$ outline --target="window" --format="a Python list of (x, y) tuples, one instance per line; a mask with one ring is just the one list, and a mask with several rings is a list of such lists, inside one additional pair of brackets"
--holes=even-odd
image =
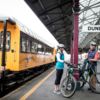
[(21, 52), (32, 53), (36, 53), (37, 52), (38, 44), (39, 43), (34, 42), (33, 39), (31, 39), (26, 36), (22, 36), (21, 39)]
[(38, 53), (40, 54), (44, 54), (44, 49), (42, 45), (40, 44), (38, 44)]
[(26, 42), (27, 52), (30, 52), (30, 40), (27, 39)]
[(45, 54), (50, 55), (52, 54), (52, 49), (47, 47), (45, 53)]
[(44, 46), (44, 55), (46, 51), (46, 46)]
[(21, 45), (21, 50), (22, 52), (26, 52), (27, 48), (27, 42), (25, 38), (23, 37), (22, 36)]
[(36, 42), (32, 41), (31, 46), (32, 44), (31, 49), (32, 54), (33, 53), (36, 53), (37, 51), (38, 44)]
[(45, 49), (46, 49), (44, 45), (43, 44), (41, 48), (38, 48), (39, 53), (44, 54), (45, 54)]
[(42, 53), (41, 52), (42, 45), (40, 44), (38, 44), (38, 50), (37, 48), (38, 53)]
[[(7, 32), (6, 35), (6, 50), (10, 50), (10, 41), (11, 35), (10, 37), (10, 32)], [(0, 35), (0, 51), (2, 49), (3, 45), (3, 32), (1, 32)]]

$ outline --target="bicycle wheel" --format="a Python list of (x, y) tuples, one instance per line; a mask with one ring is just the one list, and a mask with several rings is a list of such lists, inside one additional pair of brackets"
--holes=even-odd
[[(89, 81), (89, 83), (91, 90), (95, 93), (100, 94), (100, 80), (98, 78), (98, 74), (93, 74), (95, 75), (92, 75)], [(99, 77), (100, 79), (100, 76)]]
[(61, 84), (61, 92), (64, 97), (68, 98), (73, 96), (75, 92), (76, 88), (76, 79), (71, 75), (67, 77), (63, 79), (63, 80)]

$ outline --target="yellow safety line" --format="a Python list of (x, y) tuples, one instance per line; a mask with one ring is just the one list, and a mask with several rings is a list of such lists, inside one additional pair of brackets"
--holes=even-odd
[(54, 69), (50, 74), (49, 74), (37, 84), (35, 86), (34, 85), (32, 89), (28, 91), (25, 95), (20, 98), (19, 100), (25, 100), (33, 93), (38, 89), (36, 88), (40, 88), (38, 87), (43, 84), (55, 71)]

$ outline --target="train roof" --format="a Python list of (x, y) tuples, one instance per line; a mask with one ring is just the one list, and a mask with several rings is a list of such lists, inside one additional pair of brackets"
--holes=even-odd
[(2, 22), (6, 21), (13, 25), (16, 25), (14, 24), (18, 25), (18, 26), (22, 32), (23, 32), (32, 37), (46, 45), (52, 48), (53, 48), (55, 47), (51, 47), (50, 43), (41, 37), (30, 29), (28, 28), (20, 22), (15, 18), (5, 17), (0, 17), (0, 22)]

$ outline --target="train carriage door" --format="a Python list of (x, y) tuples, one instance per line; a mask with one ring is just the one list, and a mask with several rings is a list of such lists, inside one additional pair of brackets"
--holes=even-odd
[[(6, 59), (5, 58), (6, 58), (6, 35), (7, 35), (7, 21), (6, 20), (4, 21), (4, 29), (3, 32), (2, 31), (0, 36), (1, 36), (1, 46), (0, 47), (1, 47), (1, 51), (2, 51), (2, 57), (1, 57), (2, 59), (1, 59), (1, 66), (0, 67), (2, 67), (2, 69), (5, 69), (5, 66), (6, 66)], [(4, 75), (1, 75), (4, 76)], [(4, 72), (4, 70), (3, 71)], [(3, 73), (2, 73), (3, 74)]]
[[(7, 29), (6, 34), (6, 38), (5, 36), (6, 40), (5, 42), (4, 38), (3, 34), (4, 36), (4, 32), (3, 30), (0, 34), (0, 50), (2, 51), (1, 55), (2, 53), (1, 62), (1, 66), (2, 66), (6, 67), (3, 69), (8, 69), (8, 67), (12, 65), (12, 58), (10, 53), (11, 45), (11, 31), (8, 31)], [(3, 44), (4, 46), (3, 41), (4, 39), (5, 43), (5, 51), (3, 46)], [(5, 52), (5, 53), (4, 54), (4, 52)]]
[(7, 25), (7, 21), (5, 19), (4, 24), (4, 32), (0, 34), (2, 34), (4, 35), (1, 35), (2, 43), (1, 48), (2, 46), (1, 50), (2, 52), (2, 56), (0, 70), (1, 68), (0, 73), (0, 91), (1, 93), (4, 89), (4, 78), (5, 80), (4, 76), (5, 77), (4, 73), (6, 64), (5, 58), (6, 54), (6, 37)]

